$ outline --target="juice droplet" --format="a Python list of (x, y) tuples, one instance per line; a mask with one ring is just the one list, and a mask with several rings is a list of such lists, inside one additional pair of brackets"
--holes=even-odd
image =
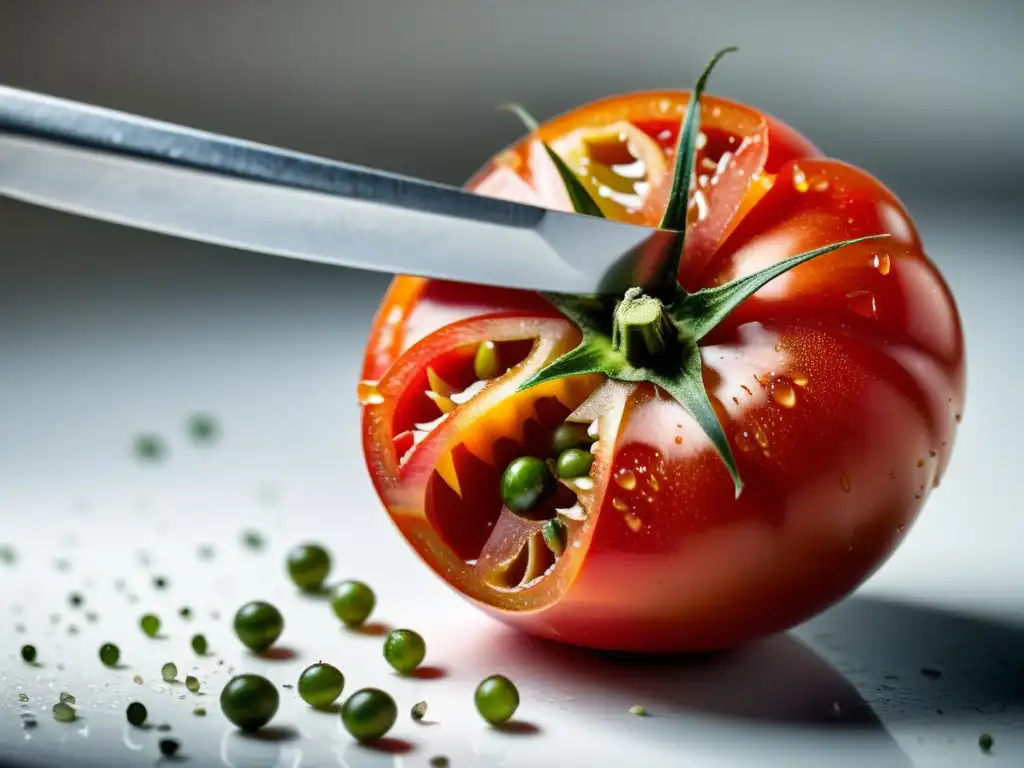
[(749, 437), (748, 433), (744, 431), (735, 433), (734, 440), (738, 449), (743, 452), (748, 452), (752, 450), (754, 446)]
[(652, 475), (648, 476), (647, 481), (652, 490), (656, 492), (660, 490), (660, 484), (656, 476)]
[(808, 382), (808, 376), (801, 374), (794, 374), (791, 379), (794, 384), (799, 387), (805, 387)]
[(634, 513), (630, 512), (625, 514), (624, 515), (624, 520), (632, 532), (636, 533), (640, 531), (643, 525), (642, 520)]
[(851, 491), (852, 487), (852, 483), (850, 478), (848, 474), (844, 471), (840, 473), (840, 485), (843, 491), (847, 493)]
[(753, 436), (756, 443), (767, 455), (769, 444), (768, 436), (763, 428), (760, 424), (756, 424), (753, 431)]
[(864, 317), (871, 319), (877, 319), (877, 305), (875, 297), (870, 291), (854, 291), (847, 294), (847, 305), (849, 309)]
[(791, 408), (795, 406), (796, 402), (796, 393), (789, 381), (783, 378), (778, 378), (771, 383), (771, 395), (773, 400), (780, 405), (787, 408)]
[(636, 477), (633, 471), (622, 467), (615, 475), (615, 480), (618, 485), (627, 491), (635, 489), (636, 483)]
[(807, 192), (809, 188), (809, 184), (803, 170), (798, 166), (794, 164), (792, 171), (792, 177), (793, 185), (797, 192), (803, 193)]
[(825, 179), (818, 179), (811, 185), (811, 189), (816, 192), (823, 192), (827, 190), (829, 186), (829, 182)]
[(377, 381), (363, 380), (357, 386), (357, 397), (361, 405), (376, 405), (384, 402), (383, 396), (379, 393)]
[(683, 439), (682, 436), (676, 436), (674, 439), (674, 443), (677, 445), (681, 445), (683, 443)]
[(621, 512), (626, 512), (629, 508), (626, 502), (622, 498), (615, 497), (612, 501), (612, 507)]
[(883, 275), (888, 275), (891, 267), (890, 257), (887, 253), (882, 255), (875, 255), (873, 258), (873, 266)]

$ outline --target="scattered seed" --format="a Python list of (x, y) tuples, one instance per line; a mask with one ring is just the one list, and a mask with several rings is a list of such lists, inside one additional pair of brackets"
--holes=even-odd
[(21, 713), (21, 720), (23, 728), (28, 729), (35, 728), (38, 724), (36, 717), (31, 713)]
[(266, 545), (266, 541), (263, 535), (258, 530), (250, 529), (243, 532), (241, 536), (241, 542), (244, 547), (253, 551), (262, 551)]
[(54, 719), (63, 723), (73, 722), (77, 716), (74, 708), (66, 703), (60, 702), (53, 705), (52, 712)]
[(30, 700), (28, 695), (22, 692), (23, 693), (19, 693), (19, 701), (22, 703), (28, 703)]
[(207, 711), (204, 707), (200, 705), (196, 705), (193, 710), (193, 715), (198, 716), (207, 716)]
[(178, 671), (175, 663), (169, 662), (161, 666), (161, 677), (166, 682), (175, 682), (177, 677)]
[(442, 755), (438, 755), (431, 758), (429, 764), (431, 768), (449, 768), (450, 764), (450, 761), (448, 757)]
[(192, 441), (197, 444), (208, 444), (214, 442), (218, 439), (220, 432), (219, 424), (215, 418), (209, 414), (197, 413), (189, 418), (187, 424), (187, 432)]
[(197, 693), (200, 689), (200, 682), (197, 677), (191, 676), (186, 676), (185, 685), (188, 691), (193, 693)]
[(190, 608), (186, 606), (184, 606), (179, 609), (179, 617), (185, 620), (189, 620), (192, 616), (192, 612)]
[(161, 621), (156, 615), (150, 614), (146, 614), (140, 618), (140, 627), (144, 633), (151, 638), (155, 637), (158, 633), (161, 625)]
[(37, 657), (37, 650), (35, 646), (30, 644), (27, 644), (22, 646), (20, 651), (22, 659), (28, 664), (34, 663)]
[(207, 640), (203, 634), (195, 634), (191, 640), (191, 647), (196, 654), (202, 656), (206, 655), (208, 648), (208, 644)]
[(148, 716), (147, 708), (141, 702), (131, 702), (126, 709), (126, 717), (128, 722), (135, 727), (141, 727), (145, 722)]
[(163, 576), (155, 576), (152, 581), (153, 587), (159, 590), (167, 589), (169, 582), (167, 578)]
[(76, 700), (75, 696), (68, 692), (60, 692), (59, 697), (60, 702), (74, 706), (76, 705)]
[(180, 745), (178, 741), (174, 739), (161, 739), (158, 745), (160, 753), (165, 757), (172, 758), (179, 751)]
[(148, 462), (156, 462), (161, 460), (165, 457), (167, 450), (165, 443), (159, 436), (151, 433), (144, 433), (136, 436), (133, 443), (133, 450), (137, 459)]
[(141, 685), (145, 682), (144, 681), (141, 675), (137, 674), (133, 676), (133, 682), (136, 684)]
[(642, 705), (637, 704), (632, 706), (628, 710), (630, 714), (643, 717), (647, 715), (646, 708)]
[(160, 724), (155, 728), (159, 732), (170, 732), (172, 727), (168, 724)]
[(117, 665), (120, 657), (120, 650), (118, 646), (112, 643), (104, 643), (99, 650), (99, 658), (104, 665), (111, 667)]
[(69, 595), (68, 600), (69, 605), (73, 608), (77, 608), (84, 604), (85, 598), (81, 593), (74, 592)]
[(209, 544), (201, 544), (197, 550), (197, 555), (200, 560), (212, 560), (215, 556), (215, 550), (213, 546)]
[(419, 722), (423, 720), (426, 714), (428, 706), (426, 701), (420, 701), (412, 706), (411, 711), (411, 716), (413, 720)]
[(923, 676), (930, 680), (935, 680), (940, 678), (942, 674), (940, 670), (935, 669), (931, 668), (922, 668), (920, 671)]
[(979, 736), (978, 745), (982, 752), (986, 753), (990, 753), (994, 744), (994, 739), (990, 733), (983, 733)]

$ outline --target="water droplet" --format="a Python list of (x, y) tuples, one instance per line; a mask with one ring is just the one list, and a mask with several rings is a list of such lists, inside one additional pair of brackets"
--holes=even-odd
[(870, 291), (854, 291), (847, 294), (847, 305), (849, 309), (864, 317), (871, 319), (877, 319), (877, 305), (875, 296)]
[(780, 377), (772, 382), (771, 387), (771, 395), (773, 400), (780, 405), (787, 408), (793, 408), (796, 403), (796, 393), (793, 387), (788, 380)]
[(748, 452), (753, 450), (753, 444), (751, 441), (748, 433), (744, 431), (740, 431), (735, 434), (734, 441), (741, 452)]
[(801, 374), (793, 374), (791, 380), (796, 386), (801, 387), (805, 387), (808, 382), (808, 376)]
[(617, 484), (625, 490), (633, 490), (636, 485), (636, 477), (633, 471), (626, 468), (620, 468), (614, 476)]
[(357, 397), (361, 405), (376, 405), (384, 402), (384, 398), (379, 391), (377, 381), (364, 380), (359, 382), (357, 389)]
[(639, 532), (642, 527), (642, 520), (634, 513), (630, 512), (625, 514), (624, 515), (624, 520), (631, 531), (635, 533)]
[(809, 188), (809, 184), (803, 171), (798, 165), (793, 165), (792, 172), (792, 177), (793, 185), (797, 192), (803, 193), (807, 192)]
[(840, 485), (842, 489), (845, 493), (849, 493), (852, 488), (852, 483), (850, 478), (848, 474), (843, 470), (840, 474)]
[(883, 275), (888, 275), (891, 267), (890, 257), (887, 253), (882, 255), (875, 255), (873, 258), (873, 266)]
[(614, 497), (612, 501), (612, 507), (621, 512), (626, 512), (629, 508), (627, 503), (622, 499), (618, 497)]
[(660, 484), (656, 476), (655, 477), (653, 474), (648, 477), (647, 481), (652, 490), (656, 492), (660, 490)]
[(677, 445), (681, 445), (683, 443), (683, 439), (682, 436), (676, 436), (674, 439), (674, 443)]

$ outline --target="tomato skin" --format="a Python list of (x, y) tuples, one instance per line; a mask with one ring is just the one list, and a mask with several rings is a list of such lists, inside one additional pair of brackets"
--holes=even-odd
[[(707, 439), (682, 407), (645, 386), (627, 391), (607, 474), (632, 477), (629, 483), (607, 482), (591, 537), (567, 587), (555, 599), (520, 610), (500, 609), (477, 597), (475, 602), (500, 620), (534, 634), (595, 648), (655, 652), (730, 648), (803, 621), (847, 595), (882, 564), (901, 541), (948, 464), (965, 396), (965, 350), (959, 316), (949, 289), (925, 255), (915, 227), (898, 199), (868, 174), (822, 155), (792, 129), (747, 107), (705, 96), (705, 114), (718, 108), (738, 125), (737, 134), (758, 138), (757, 172), (771, 184), (734, 186), (731, 199), (712, 200), (709, 222), (685, 253), (679, 278), (690, 289), (726, 282), (799, 252), (844, 239), (885, 232), (890, 239), (845, 248), (802, 265), (754, 294), (702, 343), (705, 385), (733, 448), (746, 489), (737, 499), (729, 475)], [(371, 334), (363, 376), (379, 379), (414, 341), (428, 338), (441, 326), (486, 312), (502, 311), (525, 317), (558, 316), (537, 294), (398, 277), (389, 291)], [(558, 118), (540, 129), (545, 141), (584, 125), (648, 119), (668, 99), (672, 111), (689, 96), (684, 91), (611, 98)], [(495, 195), (523, 197), (522, 181), (536, 183), (521, 145), (498, 155), (469, 185)], [(655, 224), (666, 190), (655, 190), (640, 215)], [(559, 192), (539, 188), (534, 201), (554, 207)], [(382, 439), (380, 428), (367, 422), (366, 444)], [(447, 578), (444, 567), (420, 550), (432, 567)], [(379, 467), (370, 466), (380, 491)]]

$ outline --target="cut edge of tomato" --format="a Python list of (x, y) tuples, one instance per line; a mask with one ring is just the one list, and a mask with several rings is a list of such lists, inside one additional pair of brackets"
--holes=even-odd
[[(538, 369), (577, 344), (580, 331), (568, 321), (560, 318), (491, 316), (453, 323), (407, 350), (376, 385), (363, 383), (364, 453), (376, 487), (396, 526), (430, 567), (465, 595), (494, 609), (516, 612), (541, 610), (559, 599), (574, 581), (589, 547), (609, 473), (628, 387), (598, 375), (571, 377), (519, 392), (517, 387)], [(525, 520), (501, 505), (498, 483), (509, 458), (537, 451), (537, 443), (561, 421), (583, 422), (592, 428), (594, 464), (588, 477), (560, 482), (558, 500), (574, 499), (551, 516), (561, 522), (566, 540), (564, 551), (556, 555), (543, 536), (546, 520)], [(464, 355), (465, 346), (489, 341), (498, 344), (533, 339), (528, 354), (503, 374), (487, 382), (430, 427), (411, 447), (400, 412), (411, 388), (419, 390), (427, 368), (443, 369), (447, 355)]]

